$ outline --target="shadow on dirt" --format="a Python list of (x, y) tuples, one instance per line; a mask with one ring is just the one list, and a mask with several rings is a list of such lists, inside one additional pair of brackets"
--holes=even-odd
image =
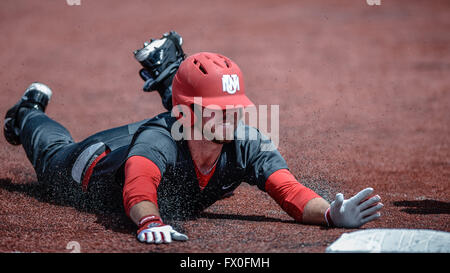
[(400, 210), (409, 214), (450, 214), (450, 202), (445, 202), (434, 200), (426, 199), (428, 200), (418, 200), (410, 201), (406, 200), (398, 201), (394, 201), (392, 205), (399, 207), (407, 207)]
[(285, 220), (269, 217), (268, 217), (261, 215), (246, 215), (228, 214), (214, 213), (206, 212), (202, 212), (199, 217), (201, 218), (214, 219), (235, 220), (251, 221), (262, 222), (270, 222), (291, 223), (296, 223), (295, 220)]
[(136, 226), (123, 212), (118, 204), (109, 208), (89, 199), (95, 198), (91, 196), (89, 197), (84, 193), (80, 191), (72, 191), (66, 188), (62, 193), (57, 196), (49, 189), (44, 184), (33, 181), (26, 183), (14, 183), (8, 178), (0, 178), (0, 188), (13, 193), (25, 194), (26, 195), (36, 199), (36, 200), (58, 206), (65, 206), (74, 208), (81, 212), (93, 214), (97, 217), (96, 223), (100, 224), (105, 227), (105, 229), (120, 233), (129, 234), (136, 232)]

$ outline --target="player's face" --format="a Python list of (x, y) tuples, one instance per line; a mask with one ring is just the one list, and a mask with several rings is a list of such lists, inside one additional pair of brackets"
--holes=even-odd
[(206, 108), (202, 108), (202, 122), (203, 134), (205, 138), (212, 141), (216, 143), (222, 144), (231, 142), (234, 138), (234, 133), (237, 127), (238, 123), (241, 118), (242, 114), (242, 108), (235, 108), (223, 110), (214, 110)]

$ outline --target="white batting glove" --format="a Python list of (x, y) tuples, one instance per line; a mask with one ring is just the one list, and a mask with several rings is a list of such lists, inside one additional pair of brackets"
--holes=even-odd
[(380, 196), (376, 195), (369, 198), (369, 196), (374, 192), (373, 188), (366, 188), (354, 196), (349, 199), (344, 200), (344, 197), (342, 193), (338, 193), (335, 200), (331, 203), (330, 208), (328, 208), (325, 214), (325, 218), (329, 226), (332, 226), (348, 228), (357, 228), (371, 221), (378, 219), (382, 215), (378, 212), (383, 206)]
[(176, 231), (169, 225), (165, 225), (160, 218), (154, 215), (150, 215), (142, 218), (139, 222), (139, 228), (137, 234), (137, 239), (141, 242), (160, 244), (163, 243), (171, 243), (172, 240), (183, 241), (189, 240), (188, 239), (187, 235), (180, 233)]

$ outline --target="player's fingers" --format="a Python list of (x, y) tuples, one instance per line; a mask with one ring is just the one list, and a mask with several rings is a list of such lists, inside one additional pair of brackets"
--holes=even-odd
[(163, 241), (165, 243), (171, 243), (172, 241), (172, 237), (169, 231), (164, 231), (163, 233), (162, 231)]
[(361, 212), (361, 214), (360, 214), (363, 218), (371, 215), (382, 209), (384, 205), (381, 203), (379, 203)]
[(381, 217), (381, 215), (378, 211), (378, 213), (376, 213), (362, 219), (361, 221), (361, 225), (365, 224), (369, 222), (377, 219)]
[(137, 237), (137, 239), (141, 242), (146, 242), (146, 237), (145, 232), (140, 232)]
[(364, 201), (359, 205), (358, 204), (358, 208), (362, 211), (372, 206), (381, 201), (381, 197), (378, 195), (376, 195)]
[(373, 193), (374, 189), (372, 188), (366, 188), (364, 189), (351, 198), (349, 199), (353, 202), (357, 204), (361, 203), (361, 202)]
[(154, 241), (154, 237), (152, 233), (153, 232), (143, 232), (145, 237), (145, 242), (148, 243), (153, 243)]
[(337, 195), (336, 193), (336, 198), (334, 202), (333, 200), (334, 205), (333, 203), (334, 207), (338, 208), (341, 207), (344, 201), (344, 197), (342, 193), (338, 193)]
[(154, 243), (159, 244), (161, 244), (163, 242), (162, 237), (162, 236), (161, 232), (152, 232), (154, 237)]
[(170, 232), (173, 240), (182, 241), (186, 241), (188, 240), (188, 236), (184, 234), (178, 232), (174, 230), (173, 230)]
[(137, 239), (141, 242), (152, 243), (154, 239), (152, 233), (148, 231), (147, 231), (143, 230), (145, 231), (140, 232), (137, 237)]

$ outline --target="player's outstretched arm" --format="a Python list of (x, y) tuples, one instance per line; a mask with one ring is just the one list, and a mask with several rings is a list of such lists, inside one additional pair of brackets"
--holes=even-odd
[(380, 196), (373, 194), (373, 188), (367, 188), (363, 190), (350, 199), (344, 200), (342, 193), (336, 194), (336, 200), (330, 204), (325, 200), (313, 191), (299, 183), (291, 173), (286, 169), (281, 169), (272, 174), (266, 182), (265, 188), (267, 193), (280, 205), (283, 210), (300, 223), (309, 224), (325, 225), (338, 227), (351, 228), (359, 227), (368, 222), (378, 219), (381, 216), (379, 212), (383, 206)]

